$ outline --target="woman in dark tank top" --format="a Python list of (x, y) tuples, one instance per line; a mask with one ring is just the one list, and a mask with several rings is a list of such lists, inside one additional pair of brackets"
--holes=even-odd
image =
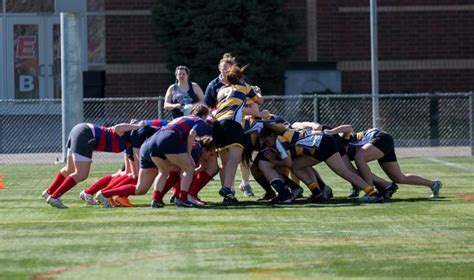
[(175, 71), (176, 83), (170, 85), (167, 91), (165, 96), (164, 109), (172, 112), (173, 119), (185, 115), (189, 115), (190, 112), (193, 105), (197, 103), (202, 103), (204, 99), (204, 95), (202, 90), (198, 84), (194, 82), (189, 82), (189, 69), (185, 66), (178, 66)]

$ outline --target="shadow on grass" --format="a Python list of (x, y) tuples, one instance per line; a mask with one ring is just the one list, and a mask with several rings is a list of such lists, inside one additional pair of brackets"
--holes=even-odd
[[(305, 198), (296, 199), (292, 204), (279, 204), (262, 201), (240, 201), (236, 204), (230, 205), (225, 205), (220, 202), (208, 202), (207, 205), (199, 207), (193, 207), (191, 208), (206, 209), (270, 209), (274, 208), (278, 209), (285, 208), (291, 209), (298, 208), (327, 208), (354, 207), (366, 205), (371, 203), (366, 203), (360, 202), (358, 198), (342, 198), (336, 197), (324, 202), (310, 202)], [(450, 200), (442, 198), (435, 199), (419, 198), (394, 198), (382, 203), (374, 203), (377, 204), (391, 203), (412, 202), (449, 202)], [(134, 207), (150, 207), (150, 204), (134, 204)], [(165, 208), (175, 207), (172, 203), (166, 203)]]

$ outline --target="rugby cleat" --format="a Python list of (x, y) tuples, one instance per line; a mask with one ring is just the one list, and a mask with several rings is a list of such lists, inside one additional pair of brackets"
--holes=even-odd
[(364, 203), (380, 203), (384, 202), (384, 196), (377, 193), (370, 195), (366, 194), (358, 200), (361, 202)]
[(49, 199), (47, 198), (51, 195), (46, 191), (48, 190), (44, 190), (42, 193), (42, 197), (45, 199)]
[(298, 198), (302, 197), (304, 191), (302, 187), (298, 187), (298, 188), (291, 190), (291, 195), (293, 200), (297, 199)]
[(249, 184), (245, 184), (242, 182), (239, 187), (241, 191), (242, 191), (245, 196), (250, 197), (254, 196), (253, 190), (252, 189), (250, 185)]
[(97, 202), (94, 200), (93, 195), (85, 193), (84, 189), (83, 192), (82, 190), (79, 196), (82, 200), (86, 202), (87, 205), (97, 205)]
[(350, 195), (348, 197), (352, 198), (359, 197), (360, 191), (360, 189), (356, 186), (352, 186)]
[(111, 208), (113, 207), (109, 200), (109, 198), (107, 198), (103, 195), (101, 191), (100, 191), (96, 194), (95, 198), (98, 203), (103, 204), (101, 205), (105, 208)]
[(124, 197), (116, 196), (113, 200), (117, 206), (126, 207), (133, 207), (133, 204), (129, 201), (128, 197)]
[(59, 209), (64, 209), (69, 208), (65, 205), (64, 205), (60, 198), (53, 198), (50, 194), (47, 199), (47, 203), (54, 207), (58, 208)]
[(394, 193), (396, 193), (398, 189), (398, 185), (396, 183), (392, 183), (391, 185), (383, 190), (382, 194), (384, 197), (384, 199), (391, 199)]
[(187, 201), (194, 205), (195, 206), (203, 206), (206, 204), (204, 203), (197, 198), (194, 197), (188, 194), (187, 199)]
[(272, 200), (276, 197), (276, 193), (274, 192), (269, 192), (271, 193), (266, 193), (261, 197), (257, 199), (257, 202), (267, 202)]
[(151, 208), (162, 208), (166, 205), (162, 202), (164, 201), (159, 200), (161, 201), (156, 200), (152, 200), (151, 204)]
[(219, 195), (220, 195), (225, 198), (231, 199), (235, 199), (235, 191), (233, 189), (226, 187), (222, 187), (219, 191)]
[(178, 198), (176, 198), (175, 201), (175, 206), (177, 207), (190, 208), (195, 206), (190, 202), (187, 200), (182, 200)]
[(430, 197), (431, 198), (439, 198), (439, 192), (442, 187), (442, 182), (439, 180), (434, 180), (432, 186), (431, 184), (431, 189), (432, 193)]

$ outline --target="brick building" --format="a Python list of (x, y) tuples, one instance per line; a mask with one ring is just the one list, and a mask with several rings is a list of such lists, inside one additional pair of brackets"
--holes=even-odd
[[(474, 90), (474, 1), (446, 0), (392, 0), (379, 2), (378, 24), (380, 72), (380, 92), (435, 92), (468, 91)], [(305, 69), (317, 69), (333, 67), (340, 75), (341, 93), (370, 92), (370, 38), (369, 1), (355, 0), (338, 1), (330, 0), (292, 0), (287, 3), (288, 9), (306, 19), (306, 23), (300, 33), (305, 34), (305, 43), (296, 50), (291, 62), (297, 63)], [(149, 94), (163, 93), (170, 80), (162, 63), (163, 59), (161, 46), (152, 38), (150, 10), (151, 0), (129, 1), (116, 1), (106, 1), (107, 61), (107, 80), (106, 95), (129, 96), (133, 91)]]
[[(474, 0), (385, 0), (378, 3), (380, 89), (381, 93), (398, 92), (439, 92), (474, 91)], [(303, 44), (297, 48), (291, 59), (287, 75), (287, 93), (300, 93), (306, 91), (329, 89), (336, 92), (351, 93), (370, 92), (370, 43), (369, 0), (288, 0), (286, 9), (299, 15), (303, 22), (300, 33), (304, 38)], [(106, 78), (105, 97), (144, 96), (164, 95), (166, 88), (173, 80), (173, 75), (165, 67), (164, 51), (153, 36), (152, 9), (155, 0), (87, 0), (84, 16), (87, 34), (84, 38), (86, 83), (101, 83), (103, 72)], [(0, 0), (2, 11), (0, 18), (0, 29), (2, 40), (0, 47), (1, 59), (0, 80), (1, 98), (31, 98), (58, 97), (58, 23), (59, 14), (54, 9), (54, 0), (37, 1), (29, 0)], [(22, 24), (26, 26), (36, 25), (51, 30), (43, 41), (52, 41), (44, 48), (46, 53), (53, 51), (52, 59), (46, 62), (33, 61), (37, 71), (30, 71), (29, 75), (18, 76), (19, 70), (12, 71), (24, 57), (18, 57), (18, 41), (39, 34), (33, 30), (16, 29)], [(23, 81), (23, 89), (40, 89), (42, 76), (49, 76), (48, 89), (32, 94), (22, 94), (18, 89)], [(41, 57), (41, 47), (35, 49), (37, 58)], [(25, 10), (31, 19), (23, 22)], [(294, 77), (306, 77), (298, 82)], [(25, 80), (16, 81), (20, 76)], [(31, 7), (24, 8), (29, 2)], [(87, 93), (93, 96), (98, 93)]]

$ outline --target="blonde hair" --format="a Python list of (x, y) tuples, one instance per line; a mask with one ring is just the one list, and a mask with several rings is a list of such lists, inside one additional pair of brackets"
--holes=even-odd
[(237, 64), (235, 57), (233, 57), (231, 53), (224, 53), (224, 54), (219, 62), (218, 67), (219, 72), (221, 69), (220, 67), (222, 63), (227, 63), (233, 66), (233, 65)]

